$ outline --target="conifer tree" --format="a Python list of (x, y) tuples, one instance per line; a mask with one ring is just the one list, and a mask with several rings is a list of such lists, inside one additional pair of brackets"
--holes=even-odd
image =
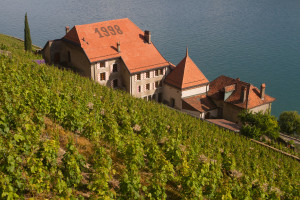
[(25, 17), (25, 21), (24, 36), (24, 46), (26, 51), (31, 51), (32, 49), (32, 43), (30, 33), (29, 25), (28, 24), (27, 13), (26, 11)]

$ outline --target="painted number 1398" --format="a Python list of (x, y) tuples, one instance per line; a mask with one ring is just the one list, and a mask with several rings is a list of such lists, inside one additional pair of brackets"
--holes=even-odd
[(100, 38), (107, 36), (119, 34), (123, 34), (123, 32), (118, 25), (114, 25), (114, 26), (101, 27), (100, 30), (97, 28), (95, 28), (95, 33), (99, 33), (98, 34)]

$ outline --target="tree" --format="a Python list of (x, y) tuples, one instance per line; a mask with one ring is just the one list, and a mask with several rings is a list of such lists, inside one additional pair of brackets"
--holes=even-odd
[(286, 133), (289, 134), (300, 134), (300, 116), (297, 111), (284, 111), (286, 112), (282, 112), (279, 117), (279, 124), (281, 131)]
[(246, 110), (239, 114), (239, 118), (241, 119), (243, 125), (241, 131), (242, 134), (248, 136), (252, 138), (258, 139), (263, 135), (265, 135), (274, 139), (276, 139), (279, 135), (279, 128), (278, 123), (275, 117), (267, 113), (257, 112), (259, 113), (253, 113)]
[(27, 17), (27, 13), (26, 11), (25, 17), (25, 21), (24, 36), (24, 46), (26, 51), (31, 51), (32, 49), (32, 43), (30, 34), (30, 30)]

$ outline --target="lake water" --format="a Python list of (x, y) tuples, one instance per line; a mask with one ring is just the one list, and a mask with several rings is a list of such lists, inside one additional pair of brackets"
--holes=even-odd
[(166, 59), (176, 64), (184, 57), (186, 46), (189, 46), (189, 55), (210, 81), (223, 74), (235, 78), (239, 77), (244, 81), (249, 82), (260, 88), (261, 83), (266, 83), (266, 93), (278, 99), (273, 103), (272, 114), (277, 116), (284, 110), (295, 110), (300, 111), (300, 0), (191, 0), (187, 1), (177, 0), (111, 0), (107, 1), (93, 0), (84, 1), (80, 0), (53, 0), (49, 1), (37, 0), (0, 0), (0, 32), (18, 37), (23, 38), (24, 20), (25, 12), (28, 12), (28, 17), (33, 43), (43, 47), (47, 40), (61, 38), (64, 34), (66, 25), (71, 26), (121, 18), (129, 18), (143, 30), (147, 29), (151, 30), (153, 42)]

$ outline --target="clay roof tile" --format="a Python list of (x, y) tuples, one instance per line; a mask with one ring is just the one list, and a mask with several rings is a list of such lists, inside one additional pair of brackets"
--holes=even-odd
[(209, 82), (208, 80), (188, 55), (188, 48), (187, 48), (185, 57), (181, 60), (181, 61), (170, 74), (166, 77), (165, 81), (166, 83), (181, 89), (187, 88), (200, 85), (205, 84)]
[[(250, 109), (261, 105), (275, 101), (275, 98), (272, 97), (268, 95), (265, 95), (264, 99), (260, 99), (260, 90), (254, 86), (252, 84), (241, 81), (239, 79), (235, 79), (221, 75), (210, 83), (210, 89), (208, 92), (208, 96), (214, 99), (219, 100), (223, 100), (224, 98), (224, 88), (226, 88), (234, 84), (236, 85), (234, 92), (226, 99), (226, 102), (235, 105), (239, 107), (244, 108)], [(246, 100), (244, 103), (242, 100), (242, 94), (243, 90), (246, 90), (247, 94), (246, 95)]]
[[(169, 64), (156, 48), (152, 42), (150, 44), (145, 41), (144, 32), (140, 29), (131, 21), (127, 18), (123, 19), (120, 19), (88, 24), (74, 26), (63, 38), (76, 43), (80, 45), (83, 49), (91, 63), (109, 59), (121, 57), (130, 72), (133, 73), (161, 67), (165, 66), (169, 66)], [(120, 42), (121, 53), (117, 51), (117, 42)]]

